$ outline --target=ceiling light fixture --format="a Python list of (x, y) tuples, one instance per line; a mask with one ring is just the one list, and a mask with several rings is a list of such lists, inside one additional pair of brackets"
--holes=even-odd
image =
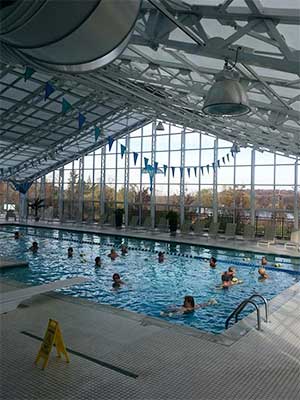
[(164, 131), (165, 130), (162, 122), (160, 121), (159, 121), (156, 127), (156, 131)]
[(251, 110), (248, 98), (246, 91), (239, 81), (241, 75), (234, 68), (236, 64), (238, 55), (239, 47), (236, 54), (236, 61), (232, 67), (229, 66), (227, 60), (225, 60), (225, 64), (223, 70), (218, 73), (215, 77), (215, 82), (207, 93), (204, 104), (203, 109), (202, 109), (204, 113), (212, 116), (240, 116), (249, 113)]

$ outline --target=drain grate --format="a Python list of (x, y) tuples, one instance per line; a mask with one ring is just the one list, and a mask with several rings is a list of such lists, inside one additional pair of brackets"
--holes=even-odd
[[(69, 348), (65, 348), (69, 353), (77, 356), (104, 367), (134, 379), (138, 378), (138, 375), (122, 368), (113, 365), (108, 363), (89, 356)], [(29, 332), (23, 331), (20, 332), (20, 333), (27, 336), (35, 339), (41, 341), (44, 339), (40, 337)]]

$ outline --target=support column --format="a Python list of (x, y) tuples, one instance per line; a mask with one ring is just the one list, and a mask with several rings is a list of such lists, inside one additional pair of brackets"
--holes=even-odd
[(58, 208), (59, 220), (61, 221), (63, 220), (64, 210), (64, 168), (61, 168), (59, 171), (59, 191)]
[[(155, 207), (155, 184), (156, 178), (155, 180), (155, 175), (154, 173), (153, 181), (151, 199), (151, 226), (153, 230), (155, 227), (155, 216), (156, 212)], [(151, 160), (151, 164), (154, 168), (154, 164), (156, 156), (156, 125), (157, 121), (152, 122), (152, 145)]]
[(106, 149), (106, 145), (104, 145), (101, 150), (101, 160), (100, 189), (100, 223), (106, 222), (105, 221), (105, 186), (106, 182), (105, 169)]
[(93, 152), (93, 164), (92, 181), (92, 210), (91, 221), (94, 222), (95, 220), (95, 208), (94, 204), (95, 198), (95, 152)]
[(184, 128), (181, 133), (181, 157), (180, 168), (181, 166), (180, 173), (180, 226), (183, 225), (184, 221), (184, 206), (185, 186), (185, 132), (186, 128)]
[(83, 216), (84, 198), (84, 157), (82, 156), (79, 161), (79, 191), (78, 196), (79, 194), (78, 203), (78, 220), (81, 222), (83, 220)]
[(233, 223), (236, 223), (236, 211), (237, 213), (236, 206), (236, 153), (234, 153), (234, 163), (233, 186), (233, 219)]
[[(125, 158), (125, 163), (124, 184), (124, 219), (125, 227), (127, 227), (129, 223), (128, 205), (128, 201), (129, 181), (129, 163), (130, 159), (129, 155), (130, 149), (130, 142), (129, 133), (127, 132), (126, 140), (125, 141), (126, 151), (124, 156)], [(128, 123), (127, 121), (127, 125), (128, 127)]]
[(295, 175), (294, 186), (294, 229), (297, 230), (299, 229), (299, 218), (298, 199), (298, 159), (297, 157), (295, 164), (295, 172), (294, 177)]
[[(41, 218), (44, 219), (45, 217), (45, 208), (47, 207), (46, 200), (46, 192), (45, 179), (45, 175), (41, 177), (40, 194), (40, 198), (44, 200), (44, 203), (45, 207), (42, 207), (41, 212)], [(26, 212), (27, 214), (27, 209)]]
[[(201, 173), (202, 159), (202, 135), (203, 134), (199, 133), (199, 159), (198, 178), (198, 197), (199, 213), (199, 217), (201, 217), (202, 209), (202, 202), (201, 189), (202, 171)], [(194, 171), (192, 171), (192, 174), (194, 174)]]
[(218, 201), (217, 184), (218, 168), (217, 164), (218, 156), (218, 139), (215, 139), (214, 144), (214, 166), (215, 166), (213, 170), (213, 222), (218, 222)]
[(250, 209), (251, 207), (250, 213), (250, 217), (251, 225), (255, 226), (255, 151), (256, 150), (252, 149), (251, 156), (251, 182), (250, 201)]
[(140, 157), (140, 161), (139, 159), (140, 165), (140, 177), (139, 196), (139, 225), (142, 225), (143, 221), (142, 222), (143, 216), (143, 195), (142, 197), (143, 183), (142, 171), (143, 169), (143, 126), (141, 129), (141, 138)]

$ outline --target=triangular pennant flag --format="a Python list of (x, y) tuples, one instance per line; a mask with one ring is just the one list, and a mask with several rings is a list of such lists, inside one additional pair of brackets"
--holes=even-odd
[(171, 167), (172, 173), (173, 178), (175, 174), (175, 167)]
[(150, 193), (152, 193), (153, 189), (153, 175), (151, 174), (149, 174), (150, 180)]
[(81, 129), (86, 119), (84, 115), (80, 113), (79, 112), (78, 119), (78, 128)]
[(217, 160), (217, 163), (219, 169), (220, 167), (220, 160)]
[(212, 167), (215, 172), (215, 163), (213, 161), (212, 166)]
[(209, 172), (210, 165), (209, 164), (207, 165), (206, 166), (208, 174)]
[(134, 161), (134, 165), (136, 165), (138, 157), (138, 153), (137, 152), (133, 152)]
[(99, 127), (95, 127), (95, 141), (97, 141), (100, 135), (100, 128)]
[(154, 162), (154, 170), (156, 174), (158, 170), (158, 162)]
[(235, 152), (231, 151), (231, 154), (234, 159), (234, 153)]
[(230, 161), (229, 154), (228, 152), (227, 157), (228, 163)]
[(124, 155), (126, 150), (126, 146), (125, 146), (121, 144), (121, 157), (122, 159)]
[(45, 93), (44, 100), (46, 100), (55, 90), (53, 86), (48, 82), (47, 81), (45, 88)]
[(62, 113), (64, 113), (68, 112), (71, 108), (71, 104), (64, 98), (63, 97), (62, 104)]
[(114, 143), (114, 138), (110, 136), (108, 138), (109, 149), (109, 153), (111, 151), (113, 143)]
[(190, 167), (187, 167), (188, 178), (189, 177), (190, 179)]
[(164, 176), (166, 176), (167, 168), (168, 168), (167, 165), (163, 165), (164, 172)]
[(197, 176), (197, 167), (193, 167), (194, 169), (194, 174), (196, 178)]
[(144, 164), (146, 170), (148, 165), (149, 159), (148, 158), (144, 157)]
[(25, 83), (36, 71), (34, 69), (30, 67), (26, 67), (24, 75), (24, 77)]
[(222, 160), (223, 164), (225, 164), (225, 157), (223, 155)]
[(202, 166), (200, 167), (201, 171), (202, 176), (204, 173), (204, 167)]
[(182, 179), (183, 177), (184, 171), (184, 167), (180, 167), (180, 175)]

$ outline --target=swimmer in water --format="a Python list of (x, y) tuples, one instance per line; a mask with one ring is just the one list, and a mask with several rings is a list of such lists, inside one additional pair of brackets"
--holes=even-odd
[(165, 259), (164, 256), (164, 252), (160, 251), (158, 254), (158, 261), (159, 263), (163, 263)]
[(95, 267), (101, 267), (102, 266), (101, 259), (98, 255), (95, 259)]
[(33, 242), (31, 248), (30, 246), (29, 251), (33, 251), (31, 252), (36, 253), (38, 250), (38, 244), (37, 242)]
[(193, 296), (184, 296), (184, 300), (183, 305), (177, 308), (174, 308), (167, 311), (163, 311), (159, 314), (162, 316), (171, 316), (174, 314), (172, 313), (179, 314), (187, 314), (192, 312), (196, 310), (197, 309), (205, 307), (211, 305), (217, 304), (217, 301), (214, 299), (209, 300), (208, 302), (199, 304), (195, 304), (195, 301)]
[(125, 284), (125, 282), (121, 280), (121, 278), (119, 274), (118, 273), (114, 273), (112, 279), (113, 279), (113, 283), (112, 285), (113, 289), (117, 289), (121, 287), (121, 285)]
[(71, 247), (69, 247), (67, 252), (68, 258), (72, 258), (73, 256), (73, 248)]
[(266, 272), (265, 268), (259, 268), (258, 271), (259, 277), (257, 278), (261, 281), (262, 281), (269, 278), (269, 276)]
[(21, 235), (22, 234), (18, 231), (14, 232), (14, 238), (15, 240), (20, 239)]
[(128, 249), (126, 245), (124, 244), (122, 244), (121, 247), (121, 254), (123, 255), (128, 254)]
[(118, 256), (119, 258), (119, 256), (114, 248), (112, 248), (111, 251), (107, 256), (111, 258), (111, 260), (115, 260)]
[(217, 264), (217, 261), (215, 257), (211, 257), (209, 261), (209, 266), (212, 268), (216, 268)]
[(268, 264), (267, 258), (264, 256), (261, 258), (261, 265), (264, 266)]
[(229, 267), (228, 270), (228, 271), (223, 272), (221, 276), (222, 283), (222, 287), (225, 288), (227, 288), (233, 285), (238, 284), (244, 282), (235, 277), (235, 270), (233, 267)]

